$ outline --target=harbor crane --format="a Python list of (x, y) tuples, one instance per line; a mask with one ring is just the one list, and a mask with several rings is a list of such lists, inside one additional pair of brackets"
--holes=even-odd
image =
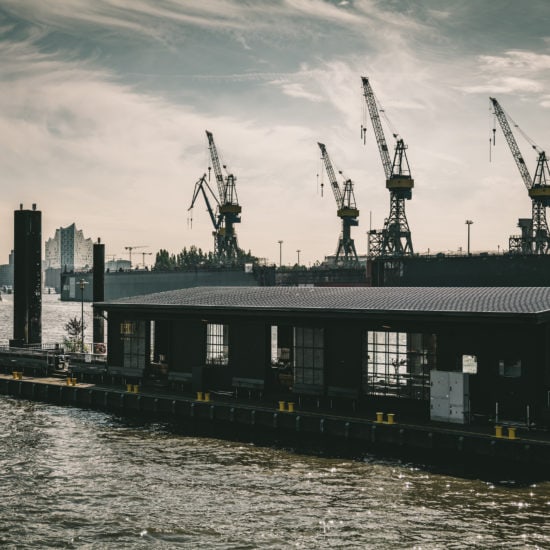
[[(230, 263), (237, 259), (239, 251), (234, 225), (241, 222), (240, 216), (242, 209), (238, 202), (236, 187), (236, 177), (228, 171), (226, 166), (221, 164), (212, 133), (207, 130), (206, 132), (212, 167), (209, 167), (209, 172), (213, 168), (217, 186), (217, 195), (208, 182), (206, 173), (196, 182), (191, 203), (188, 210), (192, 210), (198, 197), (202, 194), (214, 229), (213, 233), (214, 239), (214, 254), (224, 263)], [(225, 177), (222, 168), (226, 172)]]
[(359, 261), (355, 246), (354, 241), (351, 237), (351, 232), (350, 227), (358, 225), (358, 221), (359, 211), (356, 206), (352, 180), (344, 178), (343, 191), (340, 187), (328, 153), (324, 144), (317, 142), (321, 152), (321, 157), (324, 162), (325, 167), (333, 192), (337, 206), (337, 215), (342, 219), (342, 230), (338, 242), (335, 259), (335, 264), (354, 265), (358, 265)]
[(523, 233), (518, 236), (511, 236), (509, 240), (509, 249), (511, 253), (534, 254), (538, 255), (550, 253), (550, 236), (546, 216), (546, 207), (550, 205), (550, 174), (547, 157), (544, 151), (530, 139), (525, 136), (538, 155), (534, 179), (530, 174), (510, 126), (509, 122), (519, 128), (502, 108), (498, 101), (494, 98), (490, 98), (494, 110), (494, 114), (499, 123), (510, 149), (532, 202), (532, 218), (519, 218), (518, 225)]
[(138, 249), (141, 248), (146, 248), (149, 246), (147, 245), (137, 245), (135, 246), (124, 246), (125, 250), (128, 250), (129, 254), (130, 267), (132, 267), (132, 250)]
[[(377, 102), (368, 78), (362, 77), (363, 90), (379, 151), (386, 179), (386, 187), (390, 193), (390, 214), (385, 220), (383, 230), (369, 230), (369, 255), (374, 256), (386, 256), (393, 257), (410, 256), (414, 254), (410, 230), (405, 211), (405, 200), (412, 199), (412, 189), (414, 185), (406, 153), (407, 146), (397, 133), (392, 134), (396, 141), (394, 157), (392, 162), (385, 138), (378, 107)], [(363, 136), (365, 127), (361, 129)]]

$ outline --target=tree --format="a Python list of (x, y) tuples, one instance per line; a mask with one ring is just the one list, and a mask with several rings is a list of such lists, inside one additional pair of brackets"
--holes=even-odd
[(64, 337), (64, 345), (67, 350), (72, 352), (79, 351), (84, 351), (82, 348), (82, 333), (86, 326), (80, 319), (75, 316), (68, 321), (64, 326), (64, 329), (67, 333), (68, 337)]
[(156, 255), (156, 257), (154, 269), (161, 271), (173, 270), (176, 264), (176, 259), (174, 255), (171, 256), (167, 250), (161, 249)]

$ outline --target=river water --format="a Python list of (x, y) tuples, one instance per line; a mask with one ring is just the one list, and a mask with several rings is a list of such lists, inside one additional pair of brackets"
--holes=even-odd
[[(516, 483), (511, 480), (486, 480), (445, 475), (421, 466), (364, 455), (347, 459), (313, 455), (293, 450), (191, 435), (163, 424), (140, 423), (101, 412), (55, 406), (0, 396), (0, 548), (168, 549), (175, 548), (236, 549), (311, 549), (328, 548), (375, 549), (550, 548), (550, 482)], [(62, 303), (53, 295), (45, 297), (43, 308), (44, 342), (63, 335), (62, 324), (80, 312), (80, 304)], [(10, 308), (9, 301), (0, 302), (0, 339), (10, 338), (5, 309)]]

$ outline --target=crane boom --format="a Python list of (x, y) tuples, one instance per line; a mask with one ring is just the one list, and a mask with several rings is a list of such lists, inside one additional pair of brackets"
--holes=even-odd
[(384, 170), (387, 180), (391, 178), (393, 167), (380, 118), (380, 117), (374, 94), (367, 77), (362, 77), (362, 81), (365, 99), (367, 104), (376, 139)]
[(343, 205), (344, 199), (339, 185), (329, 156), (325, 146), (323, 143), (318, 142), (318, 145), (321, 151), (323, 161), (327, 172), (337, 205), (339, 209), (343, 208), (344, 204)]
[(225, 203), (226, 188), (224, 179), (219, 158), (212, 133), (206, 129), (206, 133), (209, 145), (210, 154), (215, 176), (218, 188), (219, 194), (219, 201), (222, 205)]
[(533, 185), (533, 181), (527, 167), (521, 152), (508, 122), (508, 118), (497, 100), (491, 97), (490, 99), (494, 108), (494, 113), (499, 122), (504, 135), (511, 150), (513, 156), (522, 178), (528, 190), (530, 190)]

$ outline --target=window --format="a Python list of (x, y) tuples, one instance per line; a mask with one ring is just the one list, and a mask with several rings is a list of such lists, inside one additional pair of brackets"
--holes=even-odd
[(363, 365), (363, 392), (372, 395), (381, 395), (417, 399), (429, 399), (429, 371), (435, 367), (436, 335), (379, 331), (367, 331), (366, 336), (366, 354)]
[(155, 359), (155, 352), (156, 354), (155, 347), (155, 321), (150, 321), (150, 350), (149, 359), (152, 363)]
[(207, 326), (207, 340), (206, 363), (212, 365), (228, 365), (229, 360), (228, 337), (228, 325), (208, 323)]
[(120, 328), (120, 333), (122, 336), (133, 335), (135, 331), (135, 323), (125, 321), (121, 323)]
[(292, 328), (287, 326), (281, 327), (274, 325), (271, 328), (271, 364), (274, 366), (284, 366), (290, 368), (291, 362), (291, 349), (290, 349), (292, 333)]
[(125, 321), (121, 323), (120, 330), (121, 337), (123, 341), (123, 366), (127, 368), (132, 368), (141, 369), (145, 368), (146, 333), (145, 328), (147, 324), (143, 321), (139, 321), (131, 322)]
[(504, 377), (515, 378), (521, 377), (522, 373), (522, 369), (521, 360), (515, 359), (513, 360), (499, 360), (499, 375)]
[(324, 382), (324, 330), (320, 328), (294, 327), (294, 379), (296, 384), (313, 385), (322, 385)]

